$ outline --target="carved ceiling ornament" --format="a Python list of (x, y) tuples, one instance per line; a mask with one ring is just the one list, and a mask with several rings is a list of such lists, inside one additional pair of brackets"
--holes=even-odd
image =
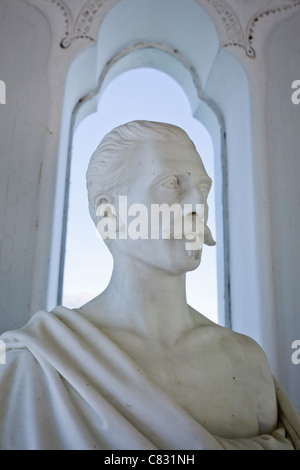
[[(267, 2), (266, 6), (251, 14), (251, 7), (255, 2), (247, 2), (247, 8), (245, 3), (235, 6), (230, 5), (229, 3), (236, 3), (232, 0), (196, 0), (194, 1), (207, 10), (211, 16), (217, 28), (220, 38), (220, 46), (224, 48), (227, 47), (238, 47), (243, 49), (248, 57), (253, 58), (257, 55), (254, 48), (255, 33), (258, 24), (262, 18), (289, 12), (293, 9), (300, 6), (300, 0), (275, 0)], [(92, 42), (96, 41), (99, 28), (99, 24), (104, 15), (103, 8), (106, 4), (106, 12), (120, 0), (88, 0), (83, 4), (82, 0), (26, 0), (24, 1), (42, 10), (47, 15), (48, 9), (52, 8), (59, 9), (61, 13), (61, 38), (58, 45), (63, 49), (69, 48), (75, 40), (82, 39), (86, 39)], [(238, 10), (246, 7), (250, 13), (250, 18), (246, 24), (242, 24)]]
[(253, 47), (254, 36), (256, 27), (259, 20), (265, 17), (283, 13), (288, 12), (293, 9), (300, 6), (300, 0), (289, 0), (280, 6), (279, 6), (262, 10), (253, 15), (247, 25), (246, 32), (246, 42), (245, 49), (248, 56), (253, 57), (255, 56), (255, 51)]
[[(42, 10), (47, 15), (47, 8), (56, 11), (60, 10), (63, 23), (60, 28), (63, 29), (63, 37), (60, 39), (59, 44), (61, 48), (66, 49), (71, 46), (73, 41), (79, 39), (86, 39), (93, 42), (96, 42), (97, 32), (92, 28), (95, 22), (95, 18), (105, 3), (113, 5), (117, 2), (112, 0), (91, 0), (84, 2), (76, 0), (68, 3), (67, 1), (61, 0), (43, 0), (43, 5), (39, 2), (39, 6), (36, 0), (25, 0), (27, 3), (32, 4)], [(78, 3), (79, 5), (79, 12), (78, 9)], [(99, 27), (99, 22), (97, 26)]]
[[(248, 57), (255, 58), (256, 53), (253, 45), (254, 41), (255, 30), (258, 23), (262, 18), (281, 13), (288, 12), (294, 8), (300, 6), (300, 1), (298, 0), (273, 1), (273, 6), (269, 5), (255, 12), (244, 27), (242, 25), (237, 12), (224, 0), (194, 0), (200, 5), (207, 9), (207, 10), (215, 21), (216, 26), (219, 26), (218, 29), (220, 37), (221, 47), (239, 47), (243, 49)], [(216, 16), (216, 12), (219, 17), (219, 22)], [(220, 28), (220, 18), (222, 25)]]
[(109, 0), (88, 0), (82, 8), (76, 18), (72, 26), (71, 30), (62, 40), (60, 44), (62, 48), (66, 48), (70, 46), (73, 40), (81, 38), (85, 38), (91, 41), (95, 41), (97, 39), (92, 35), (90, 35), (91, 28), (95, 18), (104, 4), (109, 2)]

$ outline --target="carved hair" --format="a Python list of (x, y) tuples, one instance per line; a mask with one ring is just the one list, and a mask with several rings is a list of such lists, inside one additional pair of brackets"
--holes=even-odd
[[(196, 151), (195, 145), (184, 130), (174, 125), (157, 122), (137, 120), (119, 126), (115, 128), (104, 137), (92, 155), (86, 174), (90, 215), (95, 223), (97, 222), (96, 209), (101, 199), (105, 199), (110, 202), (117, 198), (118, 195), (125, 195), (133, 181), (135, 180), (142, 162), (139, 157), (142, 153), (137, 152), (138, 147), (143, 145), (147, 140), (159, 140), (168, 141), (173, 138)], [(206, 244), (215, 244), (208, 228)], [(205, 172), (203, 164), (199, 155), (199, 159)]]

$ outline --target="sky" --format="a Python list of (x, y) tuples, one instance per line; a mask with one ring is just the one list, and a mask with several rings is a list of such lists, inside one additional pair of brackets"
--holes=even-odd
[[(90, 157), (106, 133), (118, 125), (137, 119), (141, 119), (171, 123), (183, 128), (194, 142), (209, 175), (214, 181), (214, 162), (212, 141), (208, 132), (200, 122), (192, 117), (190, 104), (183, 90), (177, 82), (161, 71), (149, 69), (137, 69), (126, 72), (114, 79), (106, 88), (99, 101), (97, 112), (89, 115), (78, 125), (73, 138), (66, 248), (63, 290), (63, 304), (70, 308), (80, 306), (100, 293), (107, 287), (113, 267), (113, 259), (97, 231), (89, 215), (85, 176)], [(216, 248), (204, 245), (201, 266), (187, 275), (187, 300), (190, 305), (207, 317), (216, 322), (218, 322), (217, 299)], [(213, 183), (208, 200), (209, 208), (208, 224), (215, 239), (215, 204)]]

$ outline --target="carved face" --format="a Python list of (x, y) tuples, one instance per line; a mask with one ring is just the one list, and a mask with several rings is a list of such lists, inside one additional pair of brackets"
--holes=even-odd
[[(206, 200), (211, 184), (211, 180), (208, 176), (197, 152), (192, 148), (175, 140), (168, 141), (159, 139), (154, 139), (137, 148), (137, 157), (141, 163), (137, 176), (126, 195), (128, 207), (138, 207), (134, 204), (143, 205), (151, 216), (151, 208), (155, 205), (160, 205), (164, 203), (170, 206), (174, 204), (179, 205), (183, 208), (192, 205), (191, 217), (196, 217), (196, 205), (204, 205), (205, 212), (201, 211), (206, 223), (207, 215), (207, 205)], [(123, 241), (118, 239), (113, 241), (116, 251), (114, 250), (115, 259), (116, 263), (119, 256), (128, 256), (137, 261), (159, 269), (168, 271), (175, 274), (186, 272), (197, 268), (200, 262), (202, 249), (190, 250), (186, 248), (186, 238), (174, 239), (171, 235), (171, 239), (150, 239), (133, 239), (129, 237)], [(152, 221), (150, 216), (148, 229), (150, 234)]]

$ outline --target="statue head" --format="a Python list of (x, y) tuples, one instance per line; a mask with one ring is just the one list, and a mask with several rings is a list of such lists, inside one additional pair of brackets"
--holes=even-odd
[[(104, 137), (92, 156), (87, 171), (87, 184), (90, 214), (96, 226), (100, 219), (100, 215), (117, 220), (120, 197), (128, 197), (128, 204), (166, 204), (183, 203), (201, 203), (204, 207), (204, 243), (208, 245), (216, 244), (206, 223), (208, 214), (207, 198), (212, 182), (205, 170), (202, 160), (197, 152), (194, 144), (185, 131), (176, 126), (164, 123), (145, 121), (133, 121), (115, 128)], [(192, 194), (192, 180), (195, 173), (197, 191)], [(185, 187), (186, 199), (179, 197), (179, 192), (182, 196)], [(112, 240), (108, 240), (108, 247), (112, 250)], [(181, 189), (179, 190), (179, 175), (181, 180)], [(112, 214), (111, 207), (115, 207), (116, 211)], [(165, 181), (158, 182), (161, 176)], [(102, 213), (98, 208), (103, 208)]]

